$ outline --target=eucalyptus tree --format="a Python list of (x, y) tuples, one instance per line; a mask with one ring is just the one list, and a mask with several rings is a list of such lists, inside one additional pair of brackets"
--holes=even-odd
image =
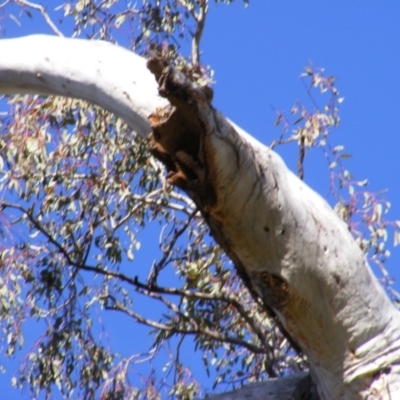
[[(28, 386), (33, 397), (58, 391), (64, 398), (155, 399), (168, 395), (188, 399), (205, 395), (181, 358), (182, 341), (191, 340), (202, 353), (205, 369), (215, 377), (215, 390), (222, 383), (231, 383), (232, 388), (254, 382), (219, 398), (319, 398), (323, 399), (394, 398), (400, 393), (400, 315), (372, 273), (367, 261), (368, 254), (379, 265), (386, 256), (387, 222), (383, 216), (386, 203), (365, 193), (361, 209), (355, 199), (367, 182), (354, 182), (342, 165), (343, 147), (329, 148), (329, 130), (339, 124), (340, 96), (333, 79), (312, 68), (305, 69), (304, 80), (327, 98), (326, 106), (310, 111), (298, 102), (292, 109), (295, 121), (291, 136), (287, 117), (279, 113), (277, 123), (283, 125), (283, 135), (270, 146), (264, 146), (213, 108), (212, 72), (201, 63), (200, 43), (209, 5), (206, 0), (144, 1), (140, 7), (118, 5), (116, 1), (79, 0), (62, 3), (62, 22), (73, 21), (73, 38), (66, 38), (44, 6), (23, 0), (5, 1), (0, 6), (5, 15), (16, 6), (26, 13), (40, 12), (55, 36), (39, 35), (0, 40), (0, 92), (6, 95), (10, 107), (1, 120), (0, 156), (1, 214), (1, 320), (6, 355), (12, 356), (23, 343), (23, 328), (29, 319), (43, 321), (44, 331), (30, 349), (12, 383), (21, 388)], [(161, 349), (172, 349), (163, 373), (151, 374), (139, 388), (131, 373), (139, 355), (119, 356), (104, 340), (95, 317), (103, 312), (124, 314), (137, 323), (151, 328), (153, 343), (147, 358), (155, 358)], [(338, 200), (334, 210), (302, 181), (304, 156), (313, 147), (323, 147), (332, 161), (329, 167), (339, 187), (347, 189), (348, 197), (332, 188)], [(141, 230), (159, 228), (159, 254), (149, 266), (137, 265)], [(287, 142), (298, 142), (298, 176), (291, 172), (273, 148)], [(131, 34), (125, 48), (116, 44), (127, 29)], [(188, 56), (181, 45), (188, 34), (192, 42)], [(358, 228), (362, 221), (368, 226), (369, 234)], [(139, 307), (141, 301), (152, 306)]]

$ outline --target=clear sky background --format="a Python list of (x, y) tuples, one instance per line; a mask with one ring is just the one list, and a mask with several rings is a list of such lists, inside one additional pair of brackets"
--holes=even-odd
[[(341, 108), (341, 123), (332, 137), (333, 144), (342, 144), (353, 157), (346, 161), (347, 167), (358, 180), (368, 178), (371, 192), (387, 189), (386, 198), (393, 204), (388, 218), (400, 220), (400, 131), (399, 127), (400, 97), (400, 2), (344, 1), (278, 1), (252, 0), (246, 10), (240, 0), (229, 6), (220, 5), (211, 7), (203, 38), (203, 60), (215, 70), (214, 105), (227, 116), (263, 143), (269, 144), (280, 135), (280, 128), (274, 128), (275, 115), (273, 108), (289, 113), (296, 99), (306, 101), (307, 96), (299, 76), (305, 66), (311, 64), (325, 68), (327, 74), (336, 76), (338, 89), (345, 100)], [(149, 338), (140, 336), (140, 329), (121, 319), (110, 323), (110, 333), (119, 335), (113, 342), (124, 351), (135, 352), (136, 346), (148, 347)], [(325, 198), (328, 192), (326, 164), (321, 154), (317, 152), (305, 162), (305, 181)], [(33, 20), (26, 20), (20, 28), (11, 20), (0, 20), (0, 24), (6, 24), (8, 38), (33, 33), (50, 33), (40, 16), (36, 14)], [(400, 290), (400, 248), (392, 249), (392, 255), (387, 264), (388, 272), (397, 280), (395, 287)], [(0, 375), (0, 398), (9, 400), (24, 398), (10, 388), (8, 375)], [(293, 170), (298, 158), (290, 148), (279, 147), (278, 151)], [(143, 257), (153, 257), (155, 245), (145, 234), (142, 241)], [(203, 377), (200, 357), (193, 357), (192, 371)], [(48, 0), (40, 2), (50, 9), (60, 4), (59, 0)], [(18, 354), (13, 366), (18, 365), (20, 354)]]

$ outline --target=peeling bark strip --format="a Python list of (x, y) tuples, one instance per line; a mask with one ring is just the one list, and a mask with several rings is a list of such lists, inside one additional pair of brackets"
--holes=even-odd
[(252, 138), (226, 119), (211, 106), (212, 89), (197, 86), (182, 74), (158, 59), (152, 59), (147, 63), (159, 85), (159, 94), (169, 100), (169, 107), (159, 108), (150, 117), (152, 132), (149, 137), (151, 152), (167, 165), (169, 181), (187, 192), (202, 212), (216, 240), (232, 260), (245, 283), (279, 319), (281, 324), (297, 342), (309, 360), (312, 377), (321, 399), (400, 398), (400, 315), (391, 303), (366, 263), (363, 254), (353, 239), (346, 226), (334, 213), (324, 200), (290, 172), (278, 155)]

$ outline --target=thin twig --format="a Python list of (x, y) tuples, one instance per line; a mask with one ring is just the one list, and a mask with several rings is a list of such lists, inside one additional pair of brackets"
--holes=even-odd
[(196, 31), (193, 36), (192, 43), (192, 64), (196, 67), (200, 68), (200, 43), (202, 35), (204, 29), (205, 21), (207, 13), (207, 0), (201, 0), (201, 2), (198, 14), (194, 16), (197, 23)]
[(163, 255), (162, 259), (158, 263), (153, 266), (148, 278), (148, 282), (150, 286), (155, 285), (159, 273), (163, 267), (166, 261), (170, 255), (174, 247), (176, 242), (181, 235), (185, 232), (189, 225), (192, 219), (197, 212), (196, 208), (187, 219), (185, 223), (182, 228), (175, 232), (174, 236)]
[(31, 1), (25, 0), (13, 0), (16, 4), (34, 9), (40, 12), (46, 22), (56, 35), (60, 36), (61, 37), (65, 37), (62, 33), (53, 22), (47, 12), (45, 7), (39, 4), (30, 2)]
[(105, 306), (106, 309), (111, 310), (120, 311), (128, 315), (133, 318), (138, 322), (145, 325), (161, 330), (174, 333), (187, 334), (199, 334), (221, 342), (242, 346), (254, 353), (261, 354), (266, 353), (263, 349), (240, 339), (221, 334), (213, 330), (206, 328), (193, 327), (192, 329), (186, 329), (168, 325), (145, 318), (141, 315), (127, 308), (121, 303), (116, 300), (113, 296), (107, 294), (107, 298), (112, 300), (113, 304), (110, 306)]
[(20, 211), (28, 217), (29, 221), (33, 224), (35, 228), (43, 234), (50, 242), (52, 244), (60, 251), (65, 258), (69, 265), (79, 267), (79, 263), (77, 263), (70, 258), (69, 253), (64, 247), (60, 245), (46, 229), (42, 227), (42, 225), (35, 219), (30, 211), (19, 205), (6, 202), (1, 202), (0, 204), (3, 209), (8, 208), (12, 208), (16, 209)]
[[(220, 301), (232, 305), (251, 328), (258, 338), (267, 352), (271, 353), (272, 350), (262, 332), (255, 322), (248, 314), (242, 305), (236, 300), (221, 294), (212, 294), (201, 292), (194, 292), (189, 290), (173, 288), (166, 288), (155, 285), (155, 282), (151, 284), (146, 284), (139, 282), (137, 278), (131, 278), (119, 272), (111, 271), (107, 271), (101, 268), (82, 264), (73, 260), (69, 255), (69, 252), (50, 235), (33, 216), (33, 214), (20, 205), (3, 202), (2, 204), (3, 208), (14, 208), (24, 213), (35, 227), (60, 251), (65, 258), (68, 264), (75, 267), (80, 270), (84, 270), (115, 278), (132, 285), (141, 293), (160, 300), (175, 313), (181, 314), (174, 304), (168, 301), (164, 298), (155, 294), (157, 293), (161, 294), (176, 295), (182, 297), (192, 298), (201, 300)], [(187, 228), (187, 224), (185, 224), (181, 233)]]

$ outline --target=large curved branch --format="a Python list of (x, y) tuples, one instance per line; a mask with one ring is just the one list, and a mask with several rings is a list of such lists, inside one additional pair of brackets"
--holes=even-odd
[(156, 108), (165, 106), (169, 103), (158, 95), (157, 83), (146, 67), (146, 60), (130, 51), (108, 42), (66, 38), (44, 35), (34, 35), (21, 38), (0, 40), (0, 94), (28, 94), (59, 95), (87, 100), (113, 113), (124, 120), (131, 128), (144, 137), (151, 131), (148, 117)]

